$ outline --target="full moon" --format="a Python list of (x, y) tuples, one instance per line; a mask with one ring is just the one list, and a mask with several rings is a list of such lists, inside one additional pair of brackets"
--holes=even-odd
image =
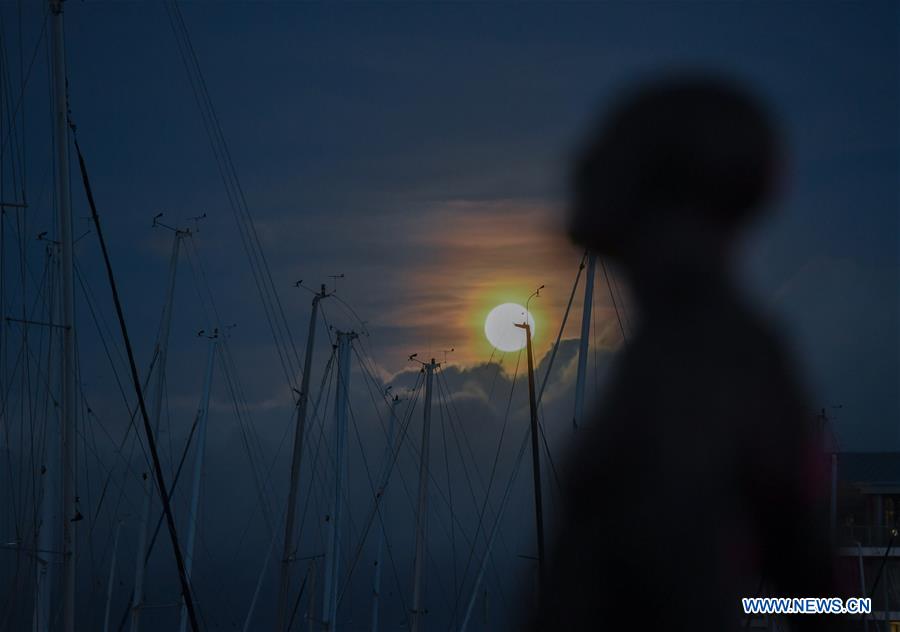
[(521, 324), (527, 321), (530, 326), (533, 337), (535, 330), (535, 322), (533, 317), (523, 306), (513, 303), (504, 303), (492, 309), (486, 318), (484, 328), (487, 339), (496, 349), (505, 352), (518, 351), (526, 346), (526, 334), (523, 328), (516, 327), (516, 324)]

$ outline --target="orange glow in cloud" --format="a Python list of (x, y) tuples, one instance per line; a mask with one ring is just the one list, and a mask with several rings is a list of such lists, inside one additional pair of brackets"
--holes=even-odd
[[(532, 299), (528, 309), (536, 321), (534, 341), (538, 359), (546, 352), (555, 340), (582, 254), (567, 242), (560, 227), (561, 212), (534, 204), (511, 200), (495, 202), (452, 202), (423, 214), (421, 221), (409, 228), (408, 239), (421, 244), (434, 256), (422, 261), (409, 273), (404, 293), (384, 317), (386, 321), (410, 331), (412, 347), (440, 359), (444, 349), (456, 348), (449, 361), (470, 365), (500, 357), (485, 337), (484, 326), (486, 315), (502, 302), (524, 304), (532, 292), (541, 285), (545, 286), (539, 297)], [(602, 341), (608, 319), (599, 283), (595, 291), (596, 323), (601, 330), (596, 339)], [(564, 337), (577, 337), (581, 314), (582, 281)], [(617, 336), (607, 336), (612, 344), (618, 344)]]

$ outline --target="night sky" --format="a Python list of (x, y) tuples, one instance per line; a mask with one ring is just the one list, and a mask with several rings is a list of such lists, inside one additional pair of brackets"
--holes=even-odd
[[(708, 69), (736, 77), (758, 91), (779, 115), (790, 152), (784, 194), (746, 240), (742, 270), (746, 290), (780, 324), (804, 368), (814, 408), (827, 408), (841, 450), (900, 449), (900, 270), (898, 266), (900, 142), (900, 16), (894, 3), (605, 2), (576, 4), (511, 3), (405, 4), (184, 3), (180, 6), (297, 346), (305, 345), (310, 295), (293, 283), (334, 285), (359, 318), (335, 300), (322, 303), (329, 325), (367, 331), (360, 342), (376, 379), (401, 391), (416, 379), (408, 355), (445, 360), (444, 375), (476, 455), (468, 465), (487, 477), (513, 385), (508, 442), (501, 451), (499, 482), (505, 483), (528, 412), (517, 354), (495, 355), (483, 335), (484, 316), (498, 302), (523, 302), (538, 285), (547, 286), (533, 304), (539, 360), (553, 343), (582, 255), (563, 236), (569, 159), (582, 134), (611, 98), (646, 74), (682, 68)], [(166, 12), (158, 4), (82, 2), (66, 2), (69, 105), (84, 150), (142, 372), (150, 360), (163, 302), (172, 233), (150, 225), (157, 212), (171, 225), (189, 226), (223, 322), (236, 323), (229, 340), (261, 471), (269, 477), (269, 503), (280, 513), (286, 493), (292, 394), (283, 376), (239, 236)], [(208, 547), (198, 563), (198, 599), (211, 612), (213, 595), (232, 595), (216, 619), (222, 630), (242, 620), (271, 536), (257, 512), (256, 493), (227, 384), (214, 382), (203, 529)], [(7, 89), (13, 102), (22, 82), (19, 58), (28, 80), (16, 125), (23, 175), (3, 169), (3, 199), (17, 197), (23, 186), (30, 206), (20, 232), (36, 266), (44, 248), (31, 237), (54, 229), (46, 38), (42, 39), (43, 6), (2, 3), (0, 13)], [(167, 387), (164, 462), (171, 473), (199, 399), (205, 349), (195, 332), (210, 326), (188, 261), (179, 268)], [(127, 413), (86, 302), (78, 295), (80, 381), (93, 412), (115, 440), (128, 428)], [(383, 444), (363, 372), (354, 369), (353, 409), (362, 435), (349, 469), (358, 518), (366, 513), (366, 469), (378, 470)], [(574, 346), (582, 300), (577, 296), (543, 412), (548, 434), (558, 447), (570, 440)], [(533, 534), (513, 529), (488, 586), (502, 595), (486, 614), (499, 628), (516, 619), (515, 592), (526, 579)], [(598, 275), (589, 395), (596, 397), (622, 338), (604, 277)], [(133, 581), (134, 514), (124, 503), (117, 513), (104, 508), (90, 572), (105, 577), (111, 525), (124, 516), (119, 612)], [(108, 323), (114, 318), (94, 236), (79, 241), (75, 257)], [(439, 477), (458, 498), (455, 511), (472, 534), (478, 508), (461, 481), (464, 467), (451, 457)], [(411, 509), (398, 491), (392, 516), (399, 567), (411, 565)], [(171, 554), (164, 546), (151, 563), (153, 599), (174, 601)], [(435, 526), (433, 595), (453, 579), (450, 539)], [(346, 616), (366, 626), (370, 558), (352, 585)], [(113, 455), (114, 440), (101, 433), (98, 448), (135, 496), (137, 484)], [(88, 210), (73, 162), (76, 236), (90, 229)], [(274, 607), (275, 572), (272, 566), (259, 607), (259, 626), (268, 622)], [(528, 476), (521, 476), (511, 526), (530, 512)], [(403, 616), (396, 592), (408, 591), (408, 569), (384, 604), (394, 625)], [(318, 388), (329, 349), (322, 326), (312, 383)], [(433, 620), (449, 622), (452, 606), (434, 596)], [(414, 494), (416, 476), (412, 453), (403, 466)], [(449, 521), (435, 500), (436, 524)], [(9, 166), (13, 149), (4, 144), (4, 164)], [(637, 318), (625, 297), (625, 318)], [(98, 610), (98, 594), (83, 607)], [(22, 289), (11, 281), (8, 296)]]

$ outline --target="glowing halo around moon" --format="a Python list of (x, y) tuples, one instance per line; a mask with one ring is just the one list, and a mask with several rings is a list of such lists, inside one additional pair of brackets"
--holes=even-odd
[(516, 327), (516, 324), (521, 324), (527, 321), (531, 328), (533, 337), (535, 330), (535, 322), (533, 316), (521, 305), (514, 303), (504, 303), (492, 309), (486, 317), (484, 328), (485, 334), (489, 342), (498, 350), (505, 352), (518, 351), (526, 346), (526, 334), (523, 328)]

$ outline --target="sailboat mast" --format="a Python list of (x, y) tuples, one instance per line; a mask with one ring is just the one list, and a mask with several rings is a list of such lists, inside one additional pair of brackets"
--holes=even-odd
[(526, 322), (522, 326), (525, 330), (526, 336), (530, 418), (531, 426), (531, 441), (533, 465), (533, 477), (538, 557), (539, 597), (544, 596), (545, 560), (541, 477), (540, 468), (539, 427), (537, 401), (536, 402), (532, 336), (530, 323)]
[[(377, 530), (376, 556), (374, 568), (371, 632), (378, 632), (379, 626), (381, 581), (382, 573), (382, 563), (385, 534), (383, 523), (383, 519), (385, 503), (384, 498), (385, 488), (383, 484), (379, 489), (376, 501), (380, 504), (377, 509), (380, 515)], [(387, 439), (383, 458), (384, 470), (381, 480), (385, 482), (390, 467), (393, 448), (393, 439), (396, 415), (395, 408), (400, 401), (399, 397), (395, 395), (389, 405), (389, 421), (387, 433)]]
[(592, 312), (594, 283), (596, 264), (596, 255), (589, 253), (587, 257), (587, 271), (585, 285), (580, 340), (577, 364), (577, 371), (575, 395), (575, 405), (573, 423), (576, 430), (583, 421), (584, 401), (584, 394)]
[[(170, 327), (173, 310), (173, 300), (180, 244), (183, 232), (175, 230), (169, 268), (167, 294), (162, 318), (160, 334), (157, 347), (157, 362), (156, 385), (152, 413), (154, 432), (158, 432), (162, 406), (162, 400), (165, 387), (165, 377)], [(143, 591), (147, 550), (147, 537), (154, 486), (152, 479), (149, 473), (144, 476), (145, 490), (140, 520), (136, 560), (134, 592), (132, 603), (131, 632), (138, 632), (140, 625), (140, 618), (143, 605)]]
[(420, 455), (420, 463), (418, 501), (416, 524), (416, 549), (414, 565), (411, 632), (419, 632), (422, 628), (422, 623), (424, 592), (423, 580), (424, 570), (426, 566), (427, 545), (427, 503), (429, 470), (432, 387), (434, 370), (438, 366), (434, 359), (423, 366), (426, 374), (425, 385), (422, 444)]
[(322, 299), (328, 296), (325, 285), (322, 285), (320, 291), (313, 298), (305, 353), (304, 366), (297, 408), (296, 424), (285, 525), (284, 549), (282, 558), (276, 626), (276, 632), (283, 632), (286, 626), (287, 612), (290, 588), (290, 572), (295, 553), (294, 535), (300, 470), (303, 448), (309, 396), (311, 369), (319, 304)]
[[(207, 363), (203, 386), (203, 394), (198, 412), (197, 441), (192, 485), (191, 502), (188, 518), (188, 532), (185, 553), (185, 569), (189, 580), (192, 573), (196, 535), (199, 518), (199, 503), (201, 488), (201, 481), (207, 434), (207, 427), (210, 396), (218, 336), (218, 332), (214, 331), (209, 340)], [(186, 606), (182, 602), (180, 625), (180, 632), (186, 632), (188, 625), (188, 616)]]
[(344, 445), (347, 428), (350, 366), (350, 343), (357, 335), (352, 332), (339, 332), (337, 334), (338, 380), (335, 391), (335, 484), (332, 514), (327, 521), (328, 542), (325, 557), (323, 607), (322, 611), (323, 621), (323, 629), (332, 632), (336, 629), (336, 620), (341, 536), (342, 492), (344, 461)]
[(75, 490), (76, 474), (75, 470), (76, 442), (75, 430), (76, 396), (75, 340), (74, 323), (73, 239), (72, 220), (69, 195), (68, 130), (66, 73), (62, 0), (50, 0), (52, 31), (52, 71), (54, 91), (54, 138), (56, 154), (56, 190), (61, 260), (61, 308), (62, 346), (61, 381), (61, 455), (63, 540), (62, 544), (63, 562), (62, 587), (62, 632), (74, 632), (76, 567), (75, 562), (76, 545), (75, 530), (76, 523)]

